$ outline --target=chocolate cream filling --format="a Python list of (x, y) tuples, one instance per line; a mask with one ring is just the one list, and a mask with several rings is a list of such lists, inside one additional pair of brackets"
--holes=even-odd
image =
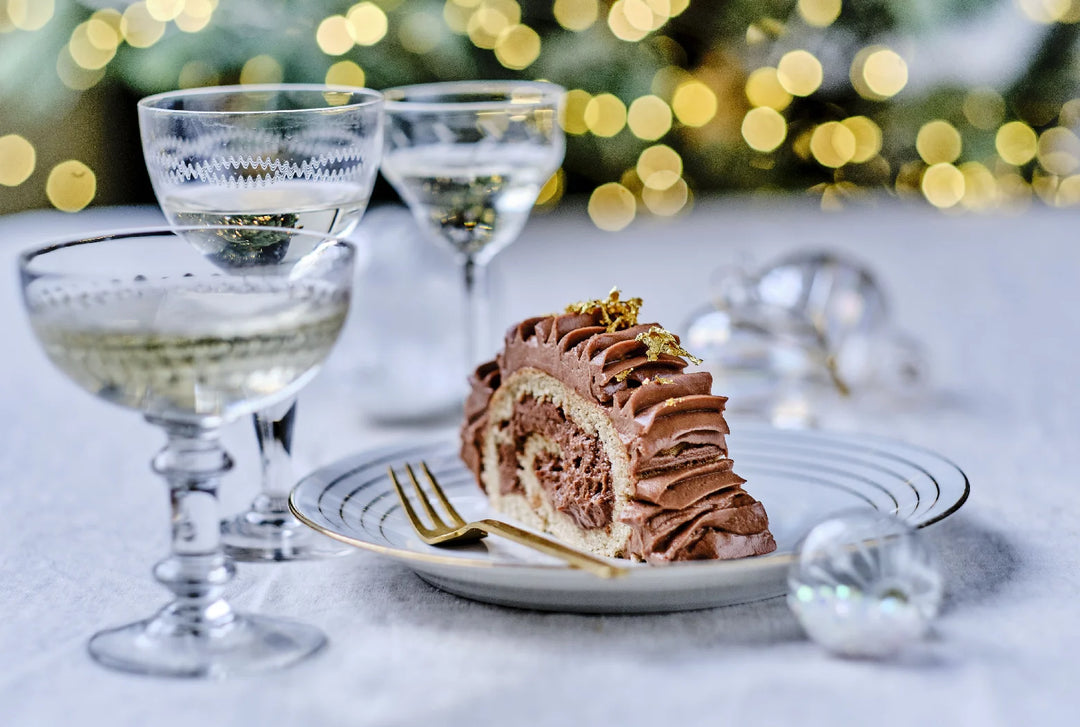
[[(466, 421), (462, 429), (462, 458), (480, 479), (482, 436), (488, 424), (487, 405), (496, 389), (515, 372), (527, 368), (546, 373), (605, 410), (629, 454), (635, 490), (628, 506), (615, 517), (632, 526), (628, 554), (651, 561), (740, 557), (775, 550), (764, 507), (742, 489), (743, 480), (732, 471), (725, 436), (729, 432), (723, 416), (725, 397), (711, 395), (711, 376), (706, 372), (684, 373), (685, 359), (664, 353), (649, 361), (645, 345), (635, 339), (654, 323), (608, 332), (594, 313), (529, 318), (508, 330), (504, 349), (495, 360), (479, 367), (471, 380), (472, 391), (466, 403)], [(568, 514), (584, 528), (601, 527), (611, 521), (610, 467), (598, 441), (583, 434), (554, 404), (526, 398), (513, 413), (514, 451), (500, 451), (500, 491), (517, 492), (517, 468), (521, 438), (537, 432), (555, 445), (559, 453), (536, 457), (536, 472), (556, 508)]]

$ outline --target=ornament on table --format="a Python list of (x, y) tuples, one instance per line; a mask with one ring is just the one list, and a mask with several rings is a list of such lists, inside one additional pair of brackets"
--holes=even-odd
[(349, 327), (344, 335), (361, 344), (350, 347), (351, 360), (347, 362), (356, 392), (356, 403), (364, 414), (376, 422), (409, 422), (440, 418), (457, 411), (465, 395), (466, 376), (459, 363), (462, 359), (460, 286), (441, 250), (436, 250), (425, 240), (409, 212), (403, 206), (389, 205), (369, 210), (354, 236), (368, 245), (370, 258), (355, 284)]
[(816, 525), (800, 543), (788, 575), (788, 604), (810, 638), (834, 654), (851, 657), (880, 658), (890, 656), (923, 638), (939, 610), (943, 594), (943, 578), (936, 558), (919, 533), (894, 515), (867, 508), (838, 514)]
[(778, 426), (814, 426), (814, 412), (822, 409), (823, 400), (838, 401), (882, 387), (899, 396), (916, 392), (925, 380), (925, 367), (918, 343), (891, 328), (885, 296), (870, 271), (858, 263), (833, 253), (802, 251), (754, 274), (744, 264), (720, 268), (714, 278), (712, 304), (691, 318), (685, 328), (689, 347), (700, 352), (720, 389), (730, 397), (729, 406), (733, 412), (745, 411), (763, 415)]

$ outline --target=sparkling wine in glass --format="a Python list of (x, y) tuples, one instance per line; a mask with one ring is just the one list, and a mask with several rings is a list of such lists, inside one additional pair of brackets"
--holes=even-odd
[(168, 444), (153, 460), (153, 468), (169, 483), (171, 510), (171, 554), (154, 568), (155, 578), (174, 593), (174, 599), (149, 619), (97, 633), (88, 644), (91, 655), (102, 664), (125, 671), (166, 676), (218, 677), (276, 669), (306, 658), (327, 643), (321, 631), (305, 624), (236, 612), (222, 595), (236, 568), (222, 549), (217, 503), (218, 480), (233, 464), (219, 442), (219, 428), (225, 423), (290, 398), (313, 377), (337, 338), (347, 315), (355, 251), (349, 243), (299, 230), (273, 229), (287, 252), (274, 262), (226, 269), (202, 255), (186, 236), (224, 240), (255, 229), (202, 226), (198, 228), (148, 229), (52, 243), (23, 253), (19, 261), (23, 298), (34, 333), (51, 361), (79, 386), (107, 401), (142, 413), (149, 422), (163, 429)]
[(566, 142), (557, 118), (565, 90), (547, 82), (471, 81), (414, 85), (385, 90), (386, 135), (382, 171), (408, 204), (420, 226), (436, 241), (455, 253), (463, 271), (467, 306), (467, 363), (470, 369), (491, 353), (491, 323), (488, 310), (487, 263), (519, 236), (541, 188), (562, 162)]
[[(145, 161), (160, 205), (170, 223), (178, 226), (227, 225), (296, 229), (345, 236), (353, 230), (367, 206), (382, 151), (382, 98), (377, 92), (365, 89), (319, 85), (280, 84), (206, 88), (171, 92), (141, 99), (138, 108)], [(285, 401), (273, 408), (257, 412), (254, 421), (262, 462), (262, 489), (248, 510), (222, 522), (225, 549), (239, 560), (288, 560), (325, 557), (348, 553), (350, 549), (303, 526), (288, 510), (287, 495), (295, 481), (291, 457), (296, 401)], [(188, 235), (210, 261), (228, 270), (273, 263), (288, 253), (290, 241), (273, 232), (254, 231), (225, 238)]]

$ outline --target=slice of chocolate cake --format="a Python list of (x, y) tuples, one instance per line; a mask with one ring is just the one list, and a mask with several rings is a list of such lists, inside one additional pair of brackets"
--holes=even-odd
[(462, 434), (462, 455), (495, 509), (577, 547), (603, 555), (653, 562), (741, 557), (770, 552), (776, 548), (763, 506), (741, 488), (745, 481), (733, 472), (726, 445), (727, 425), (723, 417), (725, 398), (711, 394), (711, 375), (706, 372), (683, 373), (690, 355), (679, 346), (679, 339), (655, 324), (637, 325), (640, 299), (620, 300), (617, 289), (608, 298), (571, 305), (565, 314), (528, 319), (511, 328), (496, 360), (480, 365), (472, 379)]

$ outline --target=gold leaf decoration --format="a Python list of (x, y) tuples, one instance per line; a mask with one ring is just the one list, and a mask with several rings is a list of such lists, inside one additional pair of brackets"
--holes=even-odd
[[(595, 299), (569, 304), (564, 311), (571, 314), (587, 314), (595, 312), (600, 312), (600, 322), (605, 325), (608, 333), (632, 327), (638, 324), (638, 315), (643, 302), (641, 298), (620, 299), (620, 290), (616, 287), (609, 292), (607, 299)], [(626, 380), (624, 375), (619, 381)]]
[(670, 332), (658, 326), (652, 326), (648, 332), (637, 335), (635, 340), (645, 344), (647, 348), (646, 355), (648, 361), (658, 361), (660, 354), (666, 354), (685, 357), (694, 364), (701, 364), (702, 360), (692, 355), (680, 345), (676, 336)]

